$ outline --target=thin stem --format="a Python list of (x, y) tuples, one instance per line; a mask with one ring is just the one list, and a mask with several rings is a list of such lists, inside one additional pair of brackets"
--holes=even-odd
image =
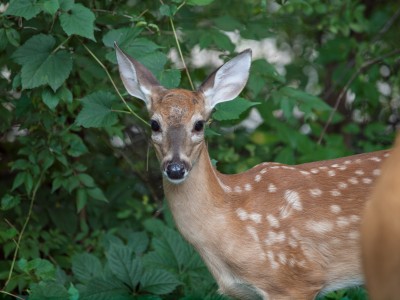
[(83, 46), (96, 61), (103, 69), (106, 73), (114, 88), (116, 92), (120, 98), (123, 102), (126, 107), (132, 115), (133, 115), (141, 121), (148, 126), (150, 126), (148, 123), (132, 110), (123, 97), (119, 91), (117, 87), (110, 74), (105, 66), (89, 48), (81, 41), (81, 43)]
[(341, 91), (336, 100), (335, 104), (323, 129), (320, 135), (317, 143), (320, 145), (325, 134), (327, 130), (327, 129), (332, 121), (333, 117), (337, 110), (342, 99), (348, 90), (350, 86), (357, 77), (360, 74), (373, 65), (380, 62), (385, 59), (394, 55), (399, 54), (400, 54), (400, 49), (396, 49), (375, 59), (369, 60), (364, 63), (353, 73), (348, 81)]
[(56, 53), (63, 45), (67, 43), (72, 36), (69, 36), (69, 37), (65, 39), (62, 43), (59, 43), (61, 44), (57, 46), (51, 53), (52, 54)]
[(15, 265), (21, 241), (23, 236), (31, 217), (33, 209), (34, 202), (36, 197), (36, 194), (41, 183), (43, 177), (46, 171), (42, 171), (41, 175), (32, 192), (31, 199), (29, 207), (28, 214), (21, 230), (18, 237), (16, 245), (16, 248), (14, 252), (12, 261), (8, 276), (3, 289), (2, 292), (4, 291), (11, 279), (12, 275)]
[(131, 112), (122, 110), (111, 109), (112, 112), (116, 112), (120, 113), (131, 114)]
[(192, 90), (194, 90), (194, 86), (188, 69), (185, 62), (180, 45), (177, 34), (175, 28), (174, 23), (172, 17), (170, 17), (170, 24), (173, 31), (174, 36), (179, 54), (184, 67), (186, 73), (190, 83)]
[(9, 296), (13, 297), (19, 300), (26, 300), (23, 298), (18, 296), (3, 290), (0, 290), (0, 293), (2, 293)]

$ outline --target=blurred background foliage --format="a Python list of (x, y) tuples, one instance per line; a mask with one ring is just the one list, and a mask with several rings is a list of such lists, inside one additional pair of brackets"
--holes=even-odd
[[(213, 280), (197, 254), (178, 234), (163, 199), (159, 167), (153, 150), (149, 144), (147, 116), (142, 102), (131, 98), (124, 92), (117, 71), (113, 42), (117, 41), (121, 48), (147, 66), (165, 86), (191, 88), (191, 81), (197, 87), (215, 67), (245, 48), (252, 48), (254, 56), (250, 79), (240, 98), (217, 107), (207, 131), (210, 153), (221, 172), (232, 173), (241, 172), (262, 161), (275, 161), (292, 164), (331, 158), (390, 147), (399, 123), (400, 85), (400, 5), (397, 0), (374, 1), (370, 0), (228, 0), (224, 1), (202, 0), (119, 1), (103, 0), (80, 1), (68, 0), (14, 0), (0, 2), (0, 287), (0, 299), (222, 299)], [(357, 288), (331, 293), (321, 299), (367, 299), (365, 289)], [(126, 100), (125, 106), (113, 86), (114, 81)]]

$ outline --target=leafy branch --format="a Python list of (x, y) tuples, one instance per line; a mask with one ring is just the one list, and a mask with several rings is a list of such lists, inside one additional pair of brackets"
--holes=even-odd
[(336, 100), (333, 109), (330, 114), (326, 123), (325, 124), (323, 129), (320, 135), (317, 144), (321, 144), (323, 138), (329, 126), (333, 119), (334, 114), (335, 114), (339, 106), (341, 101), (347, 92), (350, 86), (357, 77), (362, 73), (372, 66), (382, 61), (387, 58), (400, 54), (400, 49), (396, 49), (379, 57), (365, 62), (353, 73), (341, 91)]

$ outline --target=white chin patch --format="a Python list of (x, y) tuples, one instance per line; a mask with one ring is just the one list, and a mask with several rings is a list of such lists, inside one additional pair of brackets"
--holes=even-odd
[(183, 177), (184, 178), (178, 179), (172, 179), (168, 177), (165, 171), (164, 170), (163, 174), (166, 179), (171, 183), (175, 184), (179, 184), (185, 181), (187, 177), (188, 173), (189, 174), (186, 170)]

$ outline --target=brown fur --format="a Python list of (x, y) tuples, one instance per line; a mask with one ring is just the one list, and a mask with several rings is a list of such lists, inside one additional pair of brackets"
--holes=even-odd
[(400, 138), (398, 138), (394, 149), (391, 156), (384, 164), (382, 170), (382, 175), (377, 182), (364, 213), (362, 229), (363, 263), (365, 271), (367, 287), (373, 300), (394, 300), (399, 299), (400, 295)]

